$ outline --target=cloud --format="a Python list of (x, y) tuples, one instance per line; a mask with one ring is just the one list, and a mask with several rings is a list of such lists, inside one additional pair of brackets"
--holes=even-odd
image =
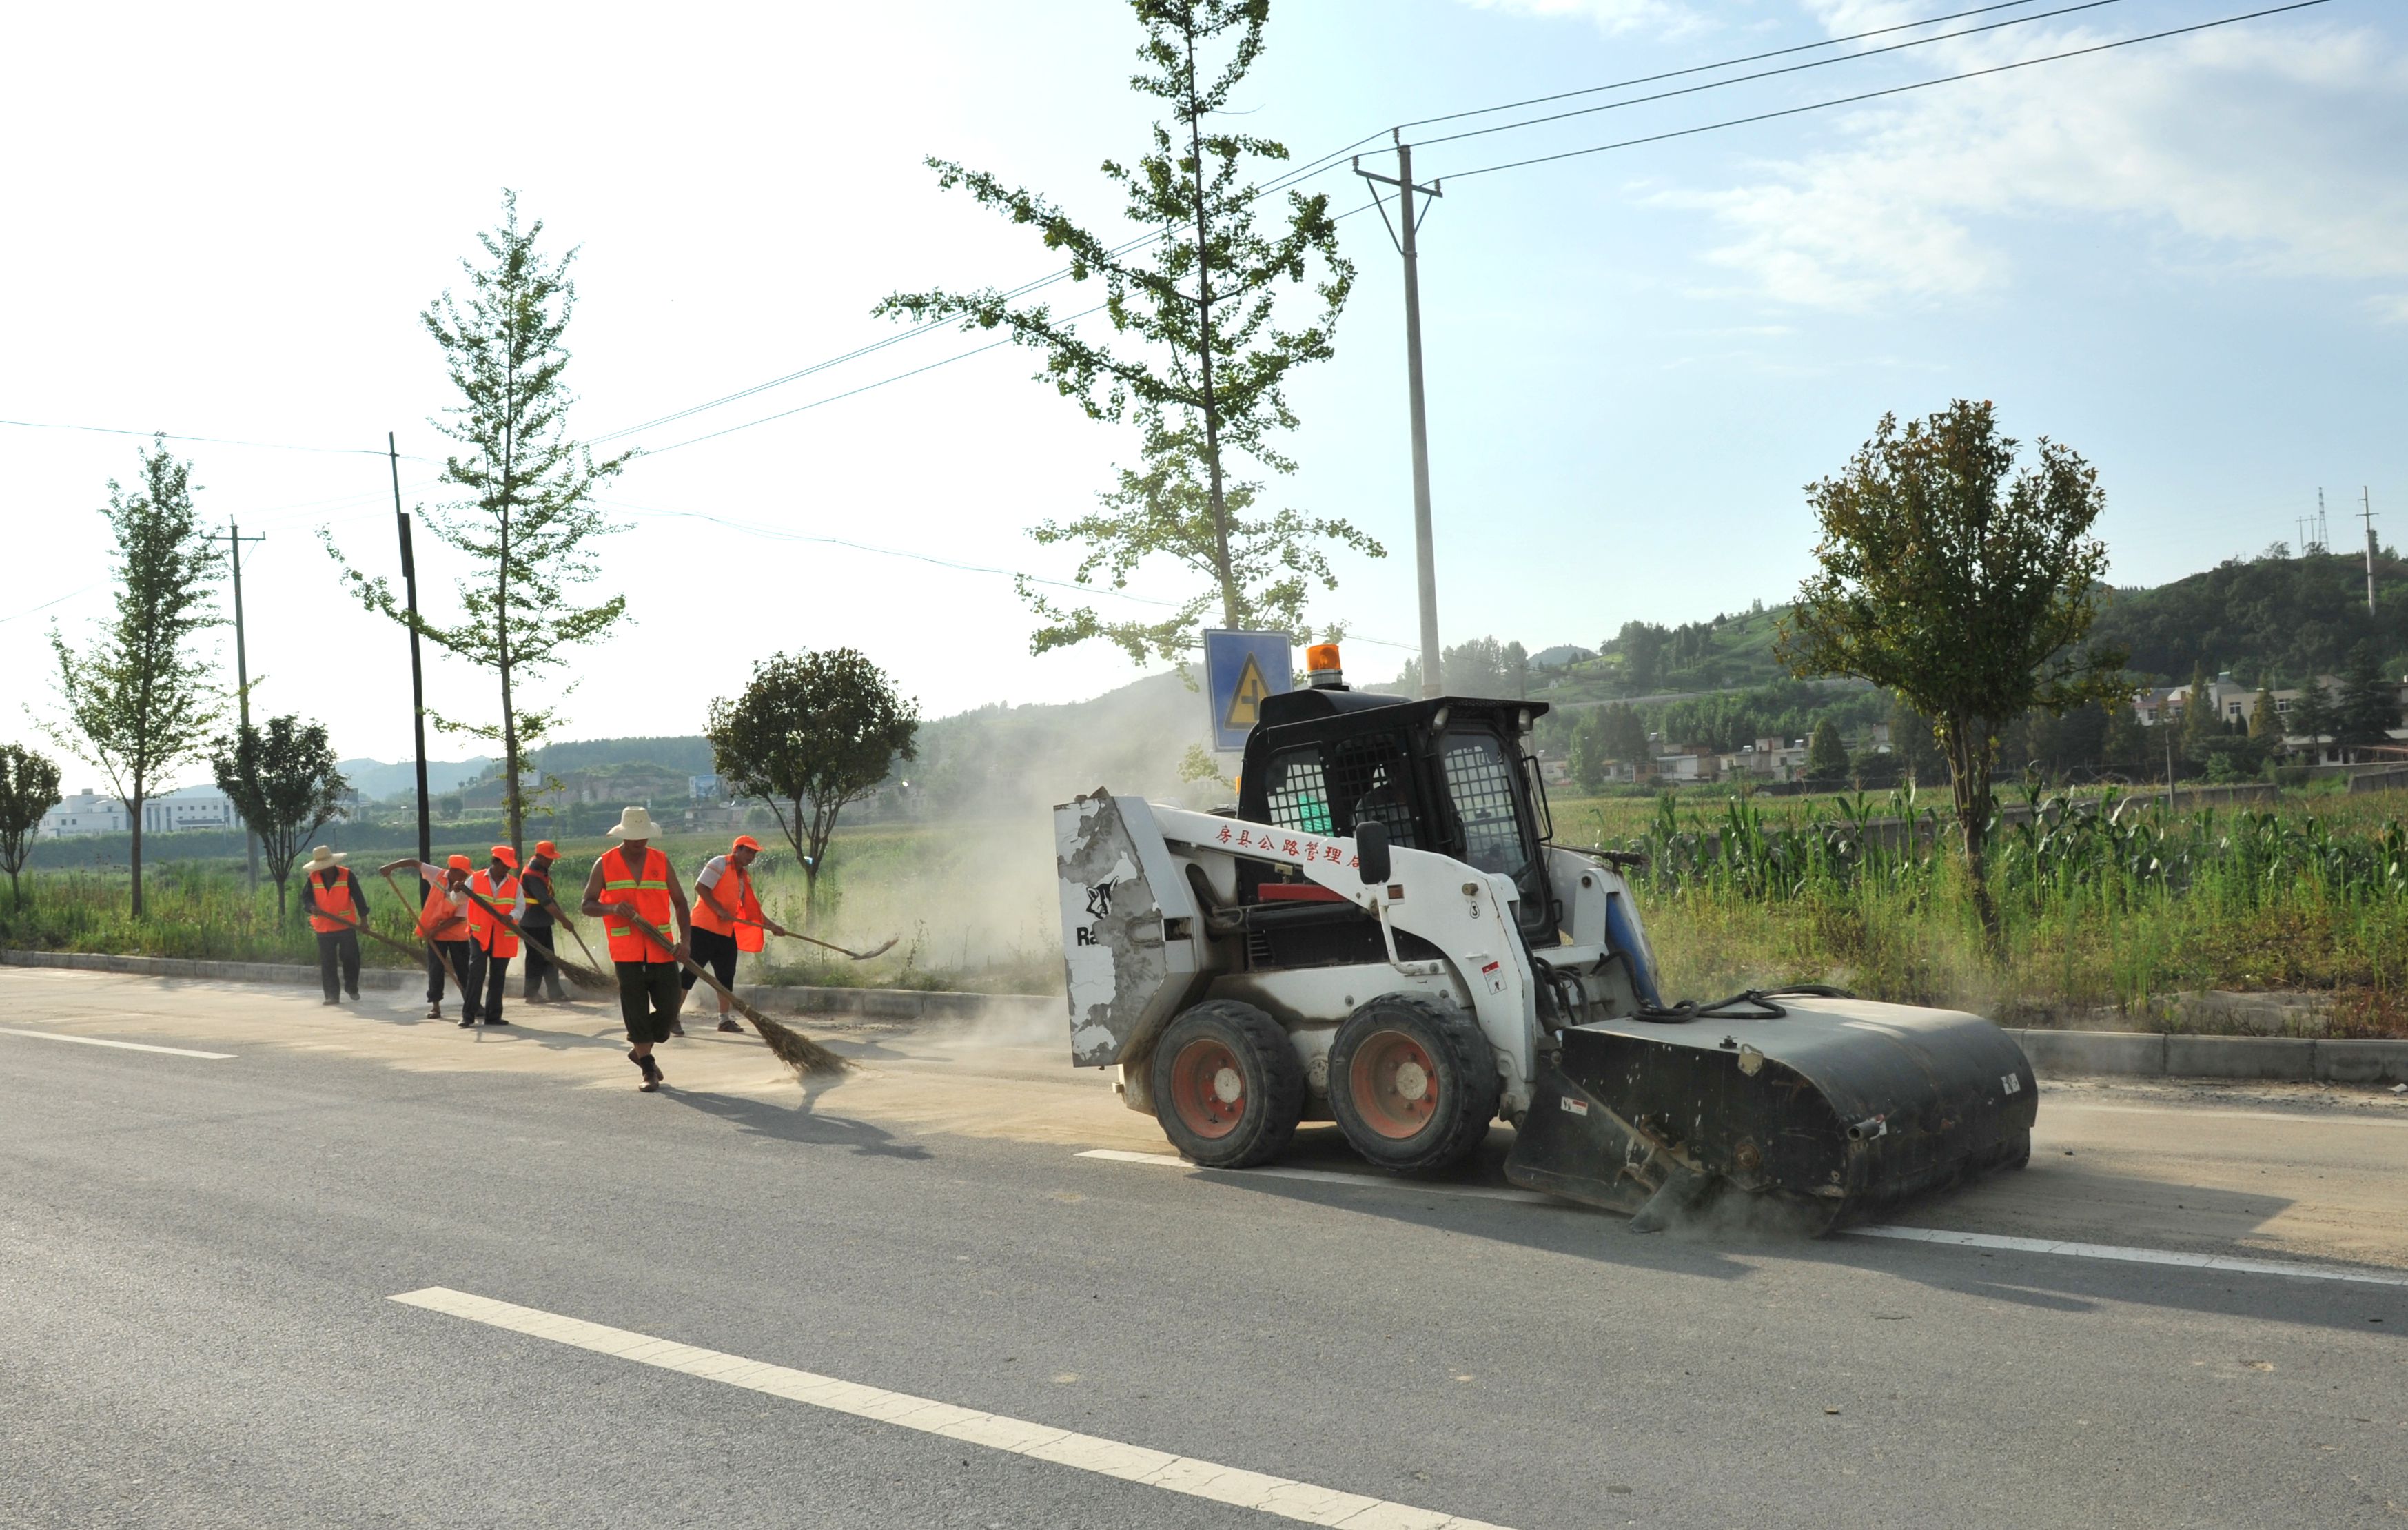
[(1706, 23), (1692, 8), (1674, 0), (1464, 0), (1475, 8), (1498, 11), (1511, 15), (1548, 19), (1564, 18), (1585, 19), (1608, 34), (1618, 35), (1643, 30), (1670, 36), (1701, 29)]
[[(2271, 21), (1973, 80), (1836, 114), (1837, 147), (1756, 166), (1746, 183), (1713, 192), (1662, 192), (1654, 200), (1707, 211), (1726, 238), (1709, 256), (1773, 298), (1803, 306), (1860, 309), (1884, 301), (1957, 298), (2003, 286), (2012, 279), (2011, 236), (2018, 222), (2080, 217), (2116, 222), (2155, 240), (2159, 260), (2292, 276), (2389, 283), (2408, 276), (2408, 179), (2399, 175), (2399, 145), (2408, 141), (2408, 55), (2375, 31)], [(2114, 33), (2063, 30), (2044, 37), (2020, 32), (1934, 48), (1897, 80), (1953, 73), (2103, 41)], [(1813, 8), (1834, 33), (1891, 20), (1891, 7), (1829, 3)]]

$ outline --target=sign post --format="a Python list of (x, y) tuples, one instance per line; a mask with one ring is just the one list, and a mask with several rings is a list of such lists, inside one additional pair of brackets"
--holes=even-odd
[(1241, 752), (1249, 731), (1257, 720), (1261, 700), (1292, 690), (1293, 669), (1291, 638), (1284, 633), (1208, 630), (1203, 633), (1206, 677), (1205, 688), (1215, 750), (1222, 752)]

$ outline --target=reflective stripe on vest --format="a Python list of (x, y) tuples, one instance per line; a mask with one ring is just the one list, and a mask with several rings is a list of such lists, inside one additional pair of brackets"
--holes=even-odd
[(675, 940), (668, 862), (664, 852), (647, 847), (641, 866), (629, 865), (625, 846), (605, 852), (601, 863), (604, 874), (601, 903), (631, 905), (644, 923), (659, 934), (658, 944), (648, 938), (614, 908), (605, 915), (605, 931), (612, 962), (670, 963)]
[[(747, 870), (735, 865), (731, 859), (724, 864), (720, 880), (707, 891), (699, 888), (691, 907), (691, 918), (695, 927), (735, 937), (739, 951), (758, 951), (764, 949), (764, 931), (758, 927), (764, 917)], [(713, 897), (735, 917), (733, 922), (724, 918), (710, 907)]]
[[(466, 915), (471, 938), (495, 959), (506, 959), (518, 954), (520, 943), (516, 934), (501, 925), (472, 900)], [(490, 868), (475, 872), (469, 879), (469, 888), (489, 902), (503, 908), (517, 901), (520, 880), (514, 876), (506, 876), (498, 888), (492, 883)]]
[(337, 867), (310, 873), (308, 879), (311, 895), (310, 925), (316, 933), (330, 934), (355, 927), (358, 922), (351, 894), (351, 875), (347, 868)]

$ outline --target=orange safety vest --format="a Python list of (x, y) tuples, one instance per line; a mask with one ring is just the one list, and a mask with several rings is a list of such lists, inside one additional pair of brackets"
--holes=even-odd
[(418, 922), (418, 929), (423, 937), (430, 941), (457, 941), (470, 938), (470, 927), (466, 919), (452, 907), (448, 884), (431, 884)]
[(308, 917), (313, 932), (327, 934), (356, 928), (359, 922), (351, 894), (351, 873), (345, 867), (335, 867), (328, 870), (310, 873), (307, 879), (310, 889), (312, 905)]
[[(516, 956), (520, 948), (519, 937), (512, 931), (502, 926), (472, 900), (466, 916), (471, 938), (494, 959), (502, 960)], [(469, 879), (469, 889), (498, 908), (514, 903), (519, 894), (519, 878), (507, 874), (498, 887), (493, 884), (489, 867), (477, 870)]]
[(766, 931), (759, 927), (765, 917), (747, 871), (728, 861), (718, 882), (707, 892), (736, 916), (735, 922), (722, 918), (712, 908), (698, 881), (691, 908), (691, 920), (695, 927), (735, 937), (739, 951), (752, 952), (764, 950)]
[(641, 866), (631, 865), (624, 846), (605, 852), (603, 863), (605, 877), (600, 903), (631, 905), (660, 938), (657, 944), (631, 925), (616, 909), (606, 915), (605, 929), (610, 959), (614, 962), (669, 964), (676, 940), (667, 857), (658, 850), (647, 847)]

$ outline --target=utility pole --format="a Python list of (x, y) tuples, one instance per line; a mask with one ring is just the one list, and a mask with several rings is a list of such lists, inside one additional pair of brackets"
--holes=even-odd
[(2372, 523), (2374, 517), (2371, 509), (2371, 498), (2368, 487), (2361, 485), (2361, 517), (2366, 526), (2366, 591), (2368, 614), (2372, 619), (2375, 614), (2375, 560), (2377, 552), (2376, 537)]
[[(246, 538), (239, 536), (238, 524), (230, 519), (228, 535), (233, 588), (236, 649), (238, 715), (241, 727), (247, 735), (251, 723), (241, 575), (241, 551), (243, 543), (264, 543), (264, 535)], [(249, 888), (255, 893), (258, 885), (259, 851), (257, 836), (246, 822), (244, 827)]]
[(418, 858), (422, 863), (431, 861), (431, 832), (423, 689), (423, 675), (410, 519), (402, 508), (397, 462), (397, 450), (393, 434), (388, 434), (388, 445), (409, 628), (417, 802)]
[[(1419, 315), (1416, 234), (1419, 219), (1426, 214), (1427, 201), (1417, 215), (1412, 202), (1415, 194), (1433, 199), (1442, 194), (1439, 180), (1422, 188), (1412, 181), (1411, 149), (1395, 131), (1398, 174), (1393, 179), (1363, 170), (1357, 155), (1353, 166), (1368, 181), (1398, 188), (1401, 216), (1388, 228), (1403, 264), (1412, 477), (1414, 498), (1423, 696), (1436, 697), (1444, 692), (1437, 615), (1433, 531), (1428, 471), (1423, 361)], [(1384, 223), (1388, 221), (1385, 203), (1380, 202)]]

